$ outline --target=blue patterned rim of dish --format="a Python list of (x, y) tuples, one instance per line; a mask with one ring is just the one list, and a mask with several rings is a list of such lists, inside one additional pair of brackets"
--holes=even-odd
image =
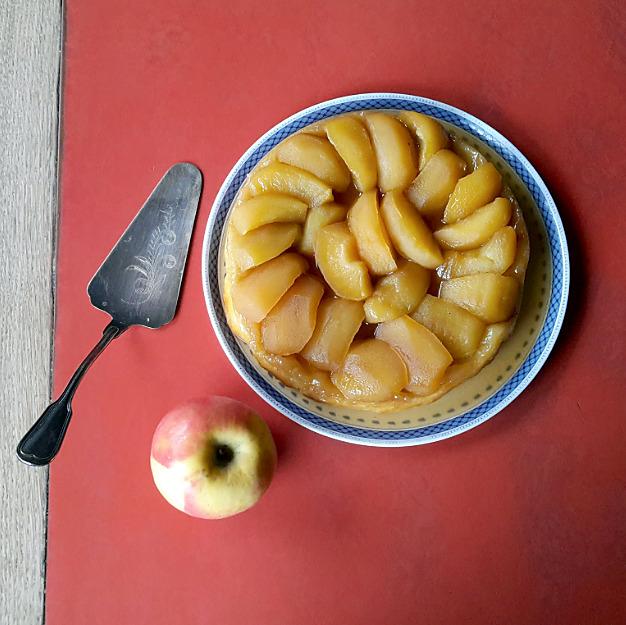
[[(568, 249), (562, 222), (553, 199), (541, 177), (520, 151), (498, 132), (477, 118), (449, 105), (422, 97), (392, 93), (371, 93), (343, 97), (320, 103), (295, 114), (272, 128), (247, 150), (228, 175), (215, 199), (205, 233), (202, 258), (202, 276), (205, 297), (210, 318), (217, 336), (228, 358), (242, 377), (260, 396), (276, 409), (296, 422), (316, 432), (343, 441), (374, 446), (405, 446), (427, 443), (457, 435), (482, 423), (511, 403), (529, 384), (544, 364), (554, 345), (562, 324), (567, 304), (570, 275)], [(367, 109), (397, 109), (417, 111), (453, 124), (474, 135), (493, 149), (510, 165), (527, 186), (535, 201), (543, 218), (549, 242), (552, 265), (552, 287), (545, 322), (530, 353), (513, 377), (492, 396), (476, 407), (449, 420), (423, 427), (404, 430), (379, 430), (354, 427), (325, 419), (292, 402), (264, 379), (247, 359), (229, 328), (224, 312), (218, 285), (218, 256), (223, 226), (233, 200), (247, 175), (266, 153), (285, 138), (303, 127), (334, 115)]]

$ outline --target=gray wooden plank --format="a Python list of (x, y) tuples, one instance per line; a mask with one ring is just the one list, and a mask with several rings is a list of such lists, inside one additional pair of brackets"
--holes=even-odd
[(50, 390), (53, 313), (53, 252), (56, 215), (56, 161), (58, 114), (58, 85), (60, 66), (62, 14), (61, 0), (6, 0), (0, 3), (0, 238), (3, 260), (0, 264), (0, 518), (0, 624), (12, 625), (43, 623), (44, 608), (46, 508), (48, 470), (30, 468), (18, 462), (14, 451), (16, 443), (48, 401)]

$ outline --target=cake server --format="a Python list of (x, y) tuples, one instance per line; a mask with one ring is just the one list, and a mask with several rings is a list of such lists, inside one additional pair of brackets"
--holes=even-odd
[(168, 170), (89, 283), (88, 292), (92, 305), (110, 315), (112, 320), (105, 328), (101, 339), (79, 366), (59, 398), (48, 407), (20, 442), (17, 448), (17, 456), (25, 463), (39, 466), (48, 464), (59, 451), (72, 415), (71, 401), (84, 374), (111, 341), (133, 325), (156, 329), (170, 322), (175, 314), (190, 240), (202, 186), (202, 174), (193, 164), (177, 163)]

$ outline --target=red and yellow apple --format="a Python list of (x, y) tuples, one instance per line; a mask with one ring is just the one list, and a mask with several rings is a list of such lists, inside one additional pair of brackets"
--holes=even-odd
[(276, 468), (276, 448), (269, 428), (259, 415), (243, 403), (226, 397), (214, 396), (207, 399), (188, 402), (168, 412), (158, 424), (152, 442), (150, 463), (155, 484), (165, 499), (176, 508), (192, 516), (208, 519), (223, 518), (240, 513), (254, 505), (269, 486)]

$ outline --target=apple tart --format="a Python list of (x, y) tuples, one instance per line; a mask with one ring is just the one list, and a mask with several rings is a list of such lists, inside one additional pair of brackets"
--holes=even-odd
[(234, 201), (225, 226), (224, 258), (226, 267), (223, 294), (225, 313), (232, 332), (247, 344), (259, 364), (289, 386), (318, 401), (382, 413), (431, 402), (476, 373), (489, 362), (512, 331), (518, 313), (529, 252), (528, 235), (518, 203), (496, 167), (476, 149), (438, 121), (416, 112), (365, 112), (334, 117), (304, 129), (282, 141), (252, 170)]

